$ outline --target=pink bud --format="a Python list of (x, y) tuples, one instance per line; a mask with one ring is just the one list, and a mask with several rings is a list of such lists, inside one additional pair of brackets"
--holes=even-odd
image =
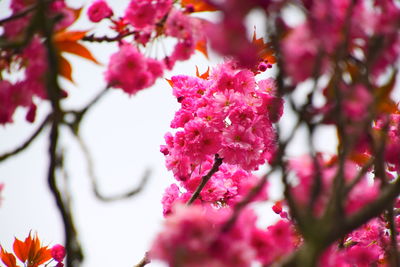
[(54, 245), (51, 249), (51, 256), (54, 257), (52, 258), (58, 262), (62, 262), (66, 254), (65, 248), (62, 245), (58, 244), (56, 245)]

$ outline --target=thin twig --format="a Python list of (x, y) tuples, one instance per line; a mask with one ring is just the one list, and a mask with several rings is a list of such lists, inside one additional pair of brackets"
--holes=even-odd
[(212, 176), (214, 174), (219, 170), (219, 166), (222, 164), (223, 160), (224, 159), (220, 158), (218, 154), (215, 155), (214, 163), (212, 167), (208, 173), (202, 177), (201, 182), (189, 200), (186, 204), (189, 205), (191, 205), (199, 196), (202, 190), (205, 186), (209, 180)]
[(264, 187), (268, 179), (269, 175), (271, 175), (275, 170), (275, 168), (271, 168), (258, 182), (243, 199), (234, 206), (233, 213), (231, 217), (225, 223), (222, 227), (221, 229), (221, 233), (224, 233), (229, 231), (232, 227), (238, 218), (240, 214), (240, 213), (248, 204), (254, 200), (254, 199), (260, 192)]
[(88, 35), (89, 36), (85, 36), (80, 40), (84, 41), (93, 42), (112, 42), (119, 41), (128, 36), (138, 33), (137, 31), (129, 31), (129, 32), (122, 34), (120, 34), (114, 37), (110, 37), (106, 36), (98, 37), (94, 36), (94, 34)]
[(91, 180), (93, 190), (95, 195), (98, 199), (102, 201), (107, 202), (125, 199), (136, 195), (141, 192), (147, 183), (149, 179), (151, 172), (150, 168), (145, 171), (138, 186), (133, 189), (128, 191), (124, 193), (113, 196), (105, 196), (100, 192), (95, 173), (93, 161), (90, 152), (88, 148), (82, 139), (79, 135), (75, 135), (76, 138), (85, 156), (87, 162), (88, 174)]
[(145, 255), (138, 264), (134, 265), (134, 267), (143, 267), (151, 262), (149, 259), (148, 252), (146, 252)]
[(343, 225), (334, 231), (330, 231), (327, 242), (331, 243), (339, 237), (343, 236), (348, 233), (362, 225), (372, 218), (379, 215), (387, 208), (389, 204), (393, 202), (395, 198), (399, 196), (400, 192), (400, 176), (398, 176), (395, 182), (386, 186), (381, 192), (377, 199), (362, 208), (357, 212), (349, 217), (345, 218)]
[(79, 110), (71, 110), (65, 111), (66, 116), (67, 115), (71, 115), (73, 116), (72, 121), (69, 121), (65, 122), (73, 131), (74, 135), (78, 134), (80, 125), (85, 115), (106, 93), (110, 87), (106, 87), (106, 88), (99, 92), (86, 106)]
[(0, 25), (1, 25), (12, 20), (24, 17), (29, 13), (31, 12), (38, 7), (38, 6), (37, 2), (36, 4), (33, 4), (27, 7), (23, 10), (8, 17), (0, 20)]
[(51, 120), (51, 116), (49, 115), (48, 114), (44, 120), (30, 137), (23, 143), (19, 146), (13, 150), (5, 153), (2, 155), (0, 155), (0, 162), (6, 160), (6, 159), (19, 153), (20, 152), (24, 151), (37, 137), (47, 125), (50, 121)]

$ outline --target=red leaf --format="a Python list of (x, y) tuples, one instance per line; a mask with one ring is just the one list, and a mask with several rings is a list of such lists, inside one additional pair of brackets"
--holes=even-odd
[(207, 44), (205, 39), (201, 40), (196, 43), (196, 45), (195, 49), (200, 52), (208, 59), (208, 55)]
[(182, 7), (188, 7), (188, 6), (193, 8), (193, 12), (201, 12), (210, 11), (214, 11), (218, 10), (216, 7), (210, 4), (203, 0), (182, 0), (181, 3)]
[(53, 39), (55, 43), (69, 41), (76, 41), (80, 40), (85, 36), (88, 31), (60, 31), (62, 32), (58, 32), (54, 35), (54, 39)]
[(68, 60), (61, 56), (60, 55), (58, 59), (59, 67), (59, 74), (73, 83), (74, 83), (72, 76), (72, 69), (71, 65)]
[(207, 79), (209, 76), (210, 68), (208, 67), (206, 72), (205, 72), (202, 74), (199, 73), (199, 70), (197, 66), (196, 67), (196, 76), (202, 79)]
[(93, 56), (89, 50), (84, 46), (74, 41), (61, 41), (55, 43), (56, 47), (58, 48), (59, 52), (65, 52), (73, 54), (82, 57), (91, 61), (97, 64), (100, 64)]
[(32, 260), (32, 265), (34, 266), (42, 264), (48, 261), (52, 258), (51, 254), (51, 250), (46, 246), (47, 247), (42, 247), (37, 251), (36, 252), (35, 256)]
[(16, 259), (14, 255), (5, 251), (0, 245), (0, 257), (3, 263), (8, 267), (17, 267), (16, 263)]
[(172, 88), (174, 84), (173, 84), (172, 80), (168, 79), (165, 79), (169, 84)]
[(27, 261), (30, 247), (31, 239), (30, 241), (30, 236), (24, 240), (26, 241), (24, 242), (16, 238), (13, 244), (13, 249), (15, 254), (21, 261), (25, 263)]
[(268, 63), (272, 64), (276, 63), (276, 59), (274, 55), (274, 51), (271, 43), (265, 43), (263, 38), (257, 38), (256, 35), (256, 31), (254, 30), (252, 43), (255, 45), (258, 51), (258, 53), (259, 57), (263, 60), (267, 60), (269, 62)]
[(365, 153), (361, 153), (353, 152), (350, 155), (350, 160), (351, 160), (361, 166), (365, 165), (369, 160), (370, 160), (371, 156)]

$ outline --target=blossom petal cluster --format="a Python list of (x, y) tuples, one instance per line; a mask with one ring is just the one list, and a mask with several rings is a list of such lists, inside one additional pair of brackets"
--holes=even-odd
[[(91, 21), (96, 22), (100, 21), (105, 18), (110, 18), (111, 25), (110, 28), (116, 32), (122, 38), (126, 35), (134, 35), (133, 41), (120, 41), (119, 50), (110, 57), (108, 67), (105, 73), (105, 78), (109, 86), (120, 88), (129, 94), (133, 94), (142, 89), (147, 88), (154, 84), (155, 80), (162, 76), (165, 69), (171, 70), (177, 61), (183, 61), (189, 59), (196, 49), (206, 54), (206, 38), (203, 29), (208, 22), (202, 19), (191, 16), (179, 3), (174, 4), (172, 0), (159, 0), (155, 1), (131, 0), (125, 10), (123, 17), (117, 19), (113, 17), (113, 12), (105, 2), (101, 0), (93, 3), (88, 10), (88, 15)], [(163, 42), (163, 39), (168, 39), (168, 42), (174, 42), (173, 49), (170, 51), (163, 50), (164, 55), (160, 57), (154, 56), (143, 56), (152, 46), (157, 46), (159, 41)]]
[(272, 159), (276, 149), (275, 131), (272, 124), (277, 122), (282, 114), (283, 106), (283, 100), (276, 95), (274, 82), (270, 79), (256, 82), (254, 73), (249, 70), (237, 68), (233, 62), (228, 62), (220, 65), (211, 71), (210, 76), (205, 79), (197, 77), (181, 76), (174, 76), (171, 80), (174, 95), (181, 105), (181, 109), (177, 111), (171, 124), (171, 128), (178, 128), (177, 132), (173, 135), (169, 133), (165, 136), (166, 144), (161, 150), (166, 156), (167, 168), (172, 170), (177, 179), (183, 181), (189, 179), (195, 167), (203, 162), (209, 157), (217, 154), (222, 157), (225, 163), (237, 165), (246, 170), (255, 170), (260, 165)]
[(225, 232), (223, 231), (224, 223), (229, 217), (231, 213), (230, 209), (222, 208), (218, 210), (211, 207), (193, 205), (195, 206), (188, 207), (177, 205), (173, 213), (165, 220), (164, 231), (157, 236), (150, 253), (151, 259), (162, 259), (171, 266), (181, 265), (190, 267), (195, 266), (212, 266), (219, 267), (226, 266), (243, 267), (252, 266), (256, 258), (262, 263), (268, 264), (277, 258), (283, 257), (292, 251), (297, 245), (297, 238), (293, 227), (289, 222), (281, 220), (265, 229), (261, 229), (256, 226), (256, 215), (249, 209), (244, 210), (241, 214), (233, 228)]

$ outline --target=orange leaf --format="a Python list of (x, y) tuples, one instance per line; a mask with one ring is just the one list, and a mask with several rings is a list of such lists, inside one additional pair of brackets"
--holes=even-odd
[(208, 67), (206, 72), (205, 72), (202, 74), (199, 73), (199, 70), (197, 66), (196, 67), (196, 76), (202, 79), (207, 79), (209, 76), (210, 68)]
[(267, 60), (269, 62), (268, 63), (272, 64), (276, 63), (276, 59), (274, 55), (274, 51), (271, 43), (265, 43), (263, 38), (257, 38), (256, 35), (256, 31), (254, 30), (252, 43), (255, 45), (258, 51), (258, 53), (259, 57), (263, 60)]
[(201, 40), (196, 43), (196, 45), (195, 49), (203, 54), (204, 54), (204, 55), (208, 60), (208, 55), (207, 44), (205, 39)]
[(44, 263), (48, 261), (52, 258), (51, 254), (51, 250), (47, 248), (47, 246), (45, 247), (41, 247), (36, 253), (33, 259), (31, 259), (31, 262), (33, 266), (36, 266)]
[(58, 48), (59, 52), (65, 52), (73, 54), (82, 57), (100, 65), (100, 64), (86, 47), (74, 41), (61, 41), (55, 43), (56, 47)]
[(80, 40), (86, 35), (88, 31), (60, 31), (62, 32), (57, 32), (54, 36), (54, 41), (55, 43), (69, 41), (76, 41)]
[(5, 251), (0, 245), (0, 257), (3, 263), (8, 267), (17, 267), (16, 263), (16, 259), (14, 255)]
[(169, 84), (172, 88), (173, 86), (174, 85), (172, 80), (168, 79), (165, 79)]
[(369, 160), (370, 160), (371, 156), (365, 153), (358, 153), (354, 151), (350, 154), (350, 160), (351, 160), (361, 166), (365, 165)]
[(181, 3), (182, 7), (192, 6), (194, 10), (193, 12), (201, 12), (210, 11), (214, 11), (218, 10), (216, 7), (210, 4), (203, 0), (182, 0)]
[(60, 55), (58, 59), (59, 67), (59, 74), (73, 83), (74, 83), (72, 76), (72, 69), (71, 65), (68, 60), (61, 56)]
[(380, 87), (375, 89), (376, 91), (375, 96), (378, 112), (389, 113), (396, 113), (400, 110), (399, 109), (396, 103), (392, 100), (390, 96), (395, 86), (396, 82), (396, 80), (397, 72), (393, 72), (393, 73), (389, 81), (384, 85)]
[(28, 258), (31, 241), (30, 236), (25, 239), (25, 243), (20, 240), (16, 238), (13, 244), (13, 249), (15, 254), (22, 262), (26, 262)]

